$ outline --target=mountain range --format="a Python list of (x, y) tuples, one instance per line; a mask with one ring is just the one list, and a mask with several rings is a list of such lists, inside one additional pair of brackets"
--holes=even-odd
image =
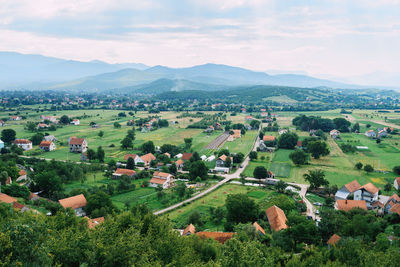
[(226, 90), (231, 87), (259, 85), (269, 85), (290, 86), (310, 88), (323, 87), (344, 89), (371, 88), (371, 86), (362, 86), (315, 78), (307, 75), (297, 74), (284, 74), (270, 75), (264, 72), (258, 72), (232, 66), (217, 64), (206, 64), (183, 68), (172, 68), (164, 66), (158, 66), (150, 67), (140, 63), (111, 64), (100, 61), (91, 61), (87, 62), (67, 60), (39, 55), (28, 55), (11, 52), (0, 52), (0, 89), (27, 89), (31, 90), (46, 89), (73, 91), (105, 91), (118, 89), (118, 92), (133, 93), (155, 94), (170, 91), (196, 90), (211, 91)]

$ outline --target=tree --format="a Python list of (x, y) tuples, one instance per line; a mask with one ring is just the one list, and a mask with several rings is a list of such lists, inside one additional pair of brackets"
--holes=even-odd
[(374, 171), (374, 168), (369, 164), (368, 164), (364, 166), (364, 171), (368, 172), (369, 173)]
[(253, 173), (254, 177), (258, 179), (265, 179), (267, 176), (267, 171), (265, 167), (261, 166), (257, 166), (254, 170)]
[(328, 146), (326, 142), (318, 141), (313, 141), (315, 142), (311, 142), (307, 145), (307, 149), (311, 154), (313, 158), (318, 159), (322, 156), (325, 156), (329, 154), (330, 152)]
[(198, 226), (202, 226), (203, 224), (202, 219), (200, 214), (197, 210), (195, 211), (189, 215), (188, 221), (189, 225), (190, 223), (195, 225)]
[(349, 132), (349, 128), (351, 124), (350, 122), (343, 118), (335, 118), (333, 121), (333, 122), (335, 125), (336, 129), (340, 131), (341, 132)]
[(127, 137), (128, 137), (134, 141), (135, 139), (135, 129), (133, 126), (132, 129), (127, 131)]
[(70, 122), (70, 118), (66, 115), (62, 115), (59, 121), (60, 124), (69, 124)]
[(197, 161), (201, 160), (199, 153), (197, 151), (193, 153), (191, 158), (190, 159), (191, 162)]
[(143, 153), (154, 153), (155, 151), (155, 147), (153, 142), (152, 141), (148, 141), (146, 142), (142, 145), (142, 149)]
[(102, 131), (99, 131), (98, 135), (99, 137), (103, 137), (104, 135), (104, 131), (100, 130)]
[(30, 140), (32, 141), (32, 145), (39, 145), (43, 139), (44, 137), (45, 136), (41, 133), (37, 133), (31, 137)]
[(257, 152), (255, 151), (251, 151), (249, 154), (250, 161), (251, 160), (256, 160), (258, 156)]
[(228, 149), (221, 149), (218, 153), (218, 157), (222, 156), (223, 155), (230, 156), (230, 153)]
[(31, 132), (35, 132), (37, 129), (37, 127), (35, 123), (33, 122), (27, 122), (26, 127), (27, 130)]
[(400, 175), (400, 164), (399, 166), (396, 166), (393, 168), (393, 172), (398, 175)]
[(298, 139), (298, 135), (296, 133), (292, 132), (288, 132), (281, 135), (278, 140), (278, 147), (280, 148), (289, 149), (293, 149), (297, 144)]
[(170, 173), (175, 175), (177, 172), (177, 168), (175, 164), (171, 164), (168, 168), (169, 172)]
[(180, 183), (174, 188), (179, 198), (183, 198), (185, 194), (186, 188), (186, 187), (185, 183)]
[(124, 138), (121, 142), (121, 146), (123, 149), (132, 148), (133, 146), (132, 139), (127, 136), (127, 137)]
[(62, 192), (62, 182), (60, 178), (57, 174), (56, 171), (52, 170), (53, 171), (46, 171), (39, 173), (35, 175), (34, 180), (39, 190), (43, 190), (47, 196), (53, 199), (54, 199), (57, 194)]
[(234, 156), (233, 154), (233, 162), (235, 163), (239, 163), (243, 162), (244, 158), (244, 154), (240, 152), (238, 154), (237, 152)]
[(100, 145), (97, 149), (97, 157), (100, 162), (104, 162), (105, 155), (105, 151), (103, 150), (101, 146)]
[(225, 212), (224, 208), (219, 206), (219, 207), (216, 208), (212, 214), (213, 219), (216, 224), (219, 225), (222, 221), (225, 216)]
[(295, 165), (303, 165), (308, 163), (309, 155), (305, 152), (303, 150), (297, 149), (289, 155), (289, 157)]
[(90, 160), (94, 160), (96, 157), (96, 152), (92, 149), (88, 148), (86, 154), (87, 152), (87, 158)]
[(192, 140), (194, 139), (190, 138), (184, 138), (185, 146), (185, 147), (187, 150), (191, 148), (190, 147), (192, 146)]
[(359, 170), (361, 170), (363, 166), (364, 165), (360, 162), (359, 162), (355, 164), (355, 168)]
[(84, 209), (85, 209), (86, 213), (90, 215), (94, 218), (98, 217), (102, 217), (108, 214), (111, 214), (116, 208), (113, 204), (110, 196), (101, 190), (98, 190), (96, 193), (92, 194), (87, 197), (87, 204)]
[(11, 129), (3, 129), (1, 133), (1, 139), (4, 143), (9, 144), (14, 141), (16, 137), (16, 133), (15, 130)]
[(306, 217), (292, 213), (288, 215), (288, 219), (287, 223), (288, 227), (288, 233), (290, 237), (294, 240), (294, 247), (296, 247), (298, 243), (317, 244), (320, 238), (318, 234), (318, 230), (314, 222), (306, 219)]
[(129, 157), (127, 161), (127, 163), (126, 168), (129, 169), (134, 170), (135, 166), (135, 162), (133, 158), (131, 157)]
[(285, 189), (287, 186), (287, 185), (284, 181), (280, 180), (279, 180), (275, 186), (279, 193), (280, 192), (282, 193)]
[(190, 167), (189, 172), (191, 179), (192, 180), (197, 179), (195, 178), (199, 177), (203, 180), (205, 180), (207, 176), (208, 170), (208, 168), (203, 161), (195, 161), (197, 162), (193, 162)]
[(322, 170), (318, 169), (314, 170), (309, 170), (309, 172), (303, 175), (306, 181), (307, 181), (310, 183), (310, 187), (311, 189), (315, 189), (320, 187), (329, 185), (329, 181), (325, 179), (325, 174)]
[(384, 191), (389, 192), (392, 188), (392, 184), (390, 183), (386, 183), (384, 186)]
[(121, 124), (117, 122), (114, 122), (113, 126), (115, 127), (113, 128), (117, 128), (115, 129), (121, 128)]
[(354, 124), (352, 128), (352, 132), (356, 132), (356, 133), (360, 132), (360, 126), (358, 122)]
[(227, 221), (235, 223), (241, 223), (252, 222), (257, 219), (258, 212), (258, 208), (255, 202), (246, 195), (244, 194), (231, 194), (227, 196), (225, 204), (227, 211)]

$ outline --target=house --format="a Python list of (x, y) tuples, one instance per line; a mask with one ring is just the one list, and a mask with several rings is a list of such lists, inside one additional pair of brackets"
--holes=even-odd
[(376, 132), (373, 130), (369, 130), (365, 132), (365, 136), (366, 136), (370, 138), (376, 138), (377, 136)]
[(55, 123), (57, 120), (58, 119), (54, 116), (47, 116), (41, 115), (40, 117), (44, 123), (44, 121), (49, 121)]
[(203, 131), (206, 133), (210, 133), (214, 131), (215, 130), (214, 126), (210, 126), (208, 127)]
[(52, 141), (42, 141), (39, 146), (39, 148), (45, 151), (51, 151), (55, 150), (56, 146), (55, 145)]
[(50, 126), (48, 125), (43, 123), (39, 123), (38, 125), (37, 123), (37, 129), (42, 129), (47, 128)]
[(192, 158), (193, 154), (191, 153), (183, 153), (182, 158), (181, 159), (185, 161), (186, 160), (190, 160)]
[(264, 137), (263, 135), (263, 141), (266, 142), (275, 142), (276, 141), (276, 137), (274, 136), (269, 136), (265, 135)]
[(389, 199), (386, 204), (385, 207), (385, 212), (389, 212), (390, 209), (396, 204), (400, 203), (400, 198), (397, 194), (393, 194)]
[(70, 152), (82, 153), (87, 151), (88, 145), (87, 140), (83, 138), (72, 137), (70, 138), (69, 139), (69, 148)]
[(87, 153), (88, 152), (84, 152), (82, 153), (81, 154), (80, 161), (88, 161), (89, 159)]
[(85, 216), (85, 213), (83, 209), (87, 204), (87, 201), (84, 195), (82, 194), (63, 199), (60, 199), (59, 202), (64, 209), (70, 208), (74, 210), (77, 216)]
[(2, 120), (0, 120), (0, 127), (4, 126), (5, 124), (6, 123)]
[(218, 122), (216, 123), (215, 124), (215, 129), (217, 130), (221, 130), (222, 128), (221, 124)]
[(180, 153), (175, 156), (177, 159), (181, 159), (183, 155), (183, 154)]
[(46, 135), (48, 136), (44, 136), (43, 140), (46, 141), (50, 141), (54, 142), (58, 140), (54, 137), (56, 136), (50, 135)]
[(390, 214), (397, 213), (399, 216), (400, 214), (400, 204), (398, 203), (396, 204), (390, 209), (388, 213)]
[(274, 205), (272, 206), (266, 210), (266, 214), (268, 219), (269, 225), (270, 223), (271, 230), (276, 231), (280, 231), (280, 230), (288, 228), (287, 224), (286, 223), (287, 219), (283, 210), (278, 207)]
[(254, 222), (253, 225), (255, 228), (257, 233), (262, 234), (260, 235), (265, 235), (265, 230), (256, 222)]
[(249, 115), (248, 114), (245, 118), (246, 121), (250, 121), (253, 120), (253, 117)]
[(365, 200), (350, 200), (344, 199), (346, 200), (336, 200), (334, 208), (337, 210), (349, 211), (355, 208), (359, 208), (365, 210), (367, 210), (367, 205)]
[(195, 226), (193, 224), (189, 224), (184, 230), (182, 233), (182, 236), (186, 236), (195, 234), (196, 230), (195, 231)]
[(163, 154), (169, 158), (171, 158), (171, 155), (167, 152), (166, 152)]
[(279, 135), (281, 135), (286, 133), (289, 131), (286, 129), (282, 129), (278, 131)]
[(29, 207), (24, 206), (24, 205), (17, 202), (14, 202), (12, 206), (15, 210), (22, 212), (24, 212), (30, 209), (29, 208)]
[(29, 200), (34, 201), (40, 199), (40, 198), (37, 194), (30, 192)]
[(394, 181), (394, 186), (396, 190), (398, 190), (400, 186), (400, 177), (396, 177)]
[(17, 121), (23, 119), (19, 116), (11, 116), (10, 119), (12, 121)]
[(74, 119), (69, 123), (75, 125), (80, 125), (80, 120), (78, 119)]
[(228, 157), (229, 156), (224, 155), (221, 155), (216, 161), (216, 167), (230, 168), (231, 167), (233, 162), (233, 158), (231, 157), (229, 157), (230, 159), (231, 161), (230, 166), (226, 166), (226, 162), (228, 158)]
[(388, 132), (385, 130), (381, 130), (379, 131), (377, 136), (380, 138), (381, 137), (387, 137), (388, 136)]
[(152, 153), (147, 153), (149, 154), (146, 154), (142, 156), (141, 157), (142, 161), (144, 162), (145, 166), (149, 166), (150, 162), (157, 159), (156, 158)]
[(333, 234), (327, 242), (329, 248), (331, 246), (336, 246), (336, 245), (339, 241), (342, 238), (339, 235), (335, 234)]
[(379, 189), (371, 183), (369, 183), (365, 185), (360, 187), (359, 189), (354, 192), (354, 200), (365, 200), (368, 208), (371, 208), (372, 203), (379, 200), (378, 199)]
[(0, 149), (4, 148), (4, 143), (0, 138)]
[(174, 184), (174, 176), (168, 173), (161, 172), (155, 171), (149, 185), (151, 187), (156, 187), (160, 186), (164, 189), (172, 187)]
[(182, 169), (184, 165), (184, 161), (181, 159), (180, 159), (175, 162), (177, 169)]
[(383, 215), (385, 211), (385, 206), (382, 202), (378, 201), (373, 201), (371, 205), (371, 209), (375, 211), (377, 215)]
[(343, 186), (336, 192), (335, 196), (335, 200), (337, 200), (342, 199), (340, 200), (346, 199), (362, 186), (355, 180)]
[(233, 132), (233, 138), (238, 139), (236, 138), (241, 138), (241, 130), (232, 130)]
[(30, 140), (26, 139), (16, 139), (13, 143), (17, 145), (17, 146), (21, 148), (25, 151), (32, 149), (32, 142)]
[(331, 138), (335, 139), (339, 137), (340, 135), (340, 131), (339, 131), (335, 129), (334, 129), (330, 131), (330, 134)]
[(205, 155), (203, 155), (199, 158), (203, 161), (205, 161), (207, 158), (207, 156)]
[(296, 148), (301, 149), (303, 149), (302, 142), (303, 141), (297, 141)]
[(124, 161), (126, 161), (130, 158), (134, 158), (133, 159), (136, 166), (139, 162), (139, 164), (143, 164), (145, 163), (141, 157), (135, 154), (126, 154), (124, 157)]
[(19, 176), (16, 181), (19, 182), (27, 179), (27, 174), (25, 170), (20, 170), (19, 172)]
[(207, 162), (211, 162), (211, 161), (215, 160), (215, 155), (213, 155), (209, 156), (206, 160)]
[(12, 184), (12, 180), (10, 176), (8, 176), (8, 178), (6, 180), (5, 184), (8, 185)]
[(14, 198), (6, 194), (2, 193), (0, 193), (0, 203), (4, 202), (5, 203), (11, 204), (18, 201), (17, 200), (17, 199)]
[(135, 120), (131, 119), (127, 122), (127, 126), (134, 126), (134, 121)]
[(104, 222), (104, 217), (100, 217), (92, 219), (90, 219), (90, 218), (86, 216), (83, 218), (87, 219), (88, 223), (89, 230), (90, 229), (92, 229), (98, 225)]
[(125, 175), (131, 177), (129, 178), (133, 178), (136, 174), (136, 171), (130, 169), (118, 168), (117, 168), (115, 172), (112, 174), (112, 178), (114, 179), (118, 179), (122, 176)]
[(197, 235), (202, 238), (210, 238), (215, 240), (222, 244), (226, 243), (225, 242), (233, 237), (234, 233), (220, 232), (198, 232)]

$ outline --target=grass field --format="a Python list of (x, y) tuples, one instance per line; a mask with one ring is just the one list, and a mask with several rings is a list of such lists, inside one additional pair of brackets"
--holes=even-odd
[[(249, 161), (249, 163), (243, 173), (246, 177), (254, 177), (253, 172), (254, 174), (254, 169), (258, 166), (262, 166), (266, 168), (267, 170), (269, 169), (270, 159), (270, 153), (264, 152), (258, 152), (258, 158), (257, 160)], [(263, 156), (266, 158), (263, 160), (261, 160), (262, 155)]]
[(258, 134), (258, 131), (252, 130), (251, 131), (247, 131), (245, 135), (242, 135), (242, 137), (234, 140), (235, 141), (229, 142), (225, 142), (225, 144), (220, 148), (224, 148), (228, 149), (232, 153), (237, 153), (241, 152), (246, 155), (246, 154), (250, 152), (253, 147), (256, 138)]
[(291, 169), (291, 163), (289, 158), (289, 154), (293, 152), (293, 150), (283, 149), (278, 149), (274, 154), (271, 165), (270, 166), (270, 170), (274, 173), (276, 177), (285, 178), (286, 178), (290, 177)]

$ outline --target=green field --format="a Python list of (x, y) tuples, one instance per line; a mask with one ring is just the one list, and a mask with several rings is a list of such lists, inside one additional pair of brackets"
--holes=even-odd
[[(249, 161), (249, 163), (243, 173), (246, 177), (254, 177), (253, 173), (255, 168), (258, 166), (262, 166), (266, 168), (267, 169), (269, 169), (270, 159), (270, 153), (264, 152), (258, 152), (258, 156), (257, 160)], [(263, 160), (261, 160), (262, 155), (263, 156), (266, 158)]]
[(255, 140), (258, 134), (258, 131), (254, 130), (250, 130), (252, 131), (247, 131), (245, 135), (242, 135), (242, 137), (234, 140), (235, 141), (229, 142), (225, 142), (225, 144), (220, 148), (225, 148), (229, 150), (232, 153), (237, 153), (241, 152), (246, 155), (246, 154), (252, 150)]

